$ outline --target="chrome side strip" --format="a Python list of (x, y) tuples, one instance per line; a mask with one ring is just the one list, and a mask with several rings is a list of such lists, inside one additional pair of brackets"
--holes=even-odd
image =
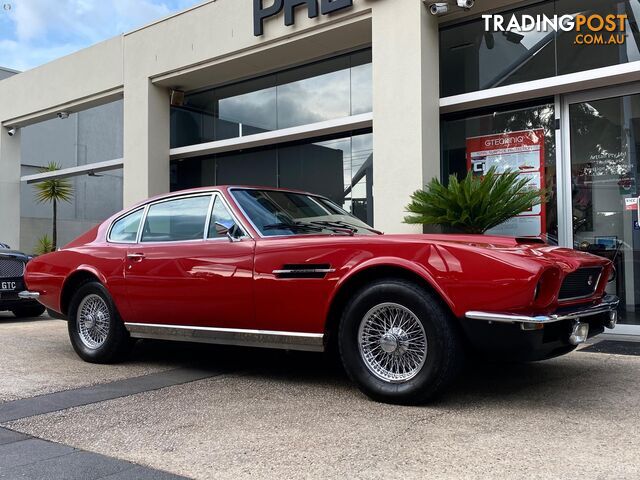
[(470, 311), (465, 314), (466, 318), (501, 323), (521, 323), (544, 324), (557, 322), (565, 320), (578, 319), (589, 316), (615, 311), (618, 305), (619, 301), (618, 297), (611, 295), (606, 295), (599, 304), (576, 307), (575, 310), (562, 311), (558, 313), (547, 315), (532, 316), (504, 313), (474, 311)]
[(287, 269), (273, 270), (272, 273), (276, 275), (289, 274), (308, 274), (331, 273), (335, 272), (335, 269), (318, 269), (310, 268), (308, 269)]
[(170, 325), (160, 324), (124, 323), (132, 338), (142, 338), (218, 344), (296, 350), (324, 352), (324, 334), (262, 330)]

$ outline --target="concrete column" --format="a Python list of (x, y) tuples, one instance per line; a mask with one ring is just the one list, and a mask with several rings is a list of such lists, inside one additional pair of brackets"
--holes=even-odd
[(132, 79), (131, 83), (125, 81), (124, 100), (124, 160), (123, 203), (125, 207), (151, 196), (168, 192), (170, 188), (169, 144), (170, 128), (170, 113), (169, 92), (164, 88), (156, 87), (147, 79)]
[(374, 3), (372, 25), (373, 67), (374, 159), (374, 226), (388, 233), (421, 232), (421, 227), (402, 224), (410, 194), (422, 187), (433, 177), (440, 177), (439, 106), (439, 77), (438, 26), (436, 20), (420, 0), (395, 0)]
[(20, 185), (21, 161), (20, 130), (17, 130), (14, 136), (10, 137), (7, 133), (6, 129), (0, 127), (0, 242), (9, 244), (14, 249), (20, 249)]

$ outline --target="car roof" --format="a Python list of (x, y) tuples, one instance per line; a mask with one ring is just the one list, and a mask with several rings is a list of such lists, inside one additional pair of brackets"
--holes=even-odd
[(168, 199), (173, 197), (200, 193), (204, 193), (217, 190), (227, 192), (233, 189), (266, 190), (287, 192), (322, 197), (322, 195), (312, 193), (300, 190), (286, 188), (282, 188), (266, 186), (242, 185), (214, 185), (210, 186), (207, 186), (175, 191), (168, 193), (158, 195), (144, 200), (136, 204), (133, 208), (163, 199)]

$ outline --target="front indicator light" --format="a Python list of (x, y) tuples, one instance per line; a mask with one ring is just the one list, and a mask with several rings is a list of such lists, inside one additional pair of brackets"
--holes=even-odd
[(578, 345), (583, 343), (587, 340), (589, 331), (589, 324), (576, 321), (573, 326), (572, 332), (569, 338), (569, 343), (573, 345)]

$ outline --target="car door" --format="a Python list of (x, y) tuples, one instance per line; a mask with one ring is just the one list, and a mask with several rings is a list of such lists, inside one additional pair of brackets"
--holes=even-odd
[(254, 242), (245, 232), (233, 216), (221, 195), (205, 193), (167, 199), (148, 205), (139, 242), (129, 248), (125, 268), (125, 280), (130, 303), (134, 314), (134, 322), (152, 324), (184, 326), (250, 328), (253, 320), (253, 270)]

